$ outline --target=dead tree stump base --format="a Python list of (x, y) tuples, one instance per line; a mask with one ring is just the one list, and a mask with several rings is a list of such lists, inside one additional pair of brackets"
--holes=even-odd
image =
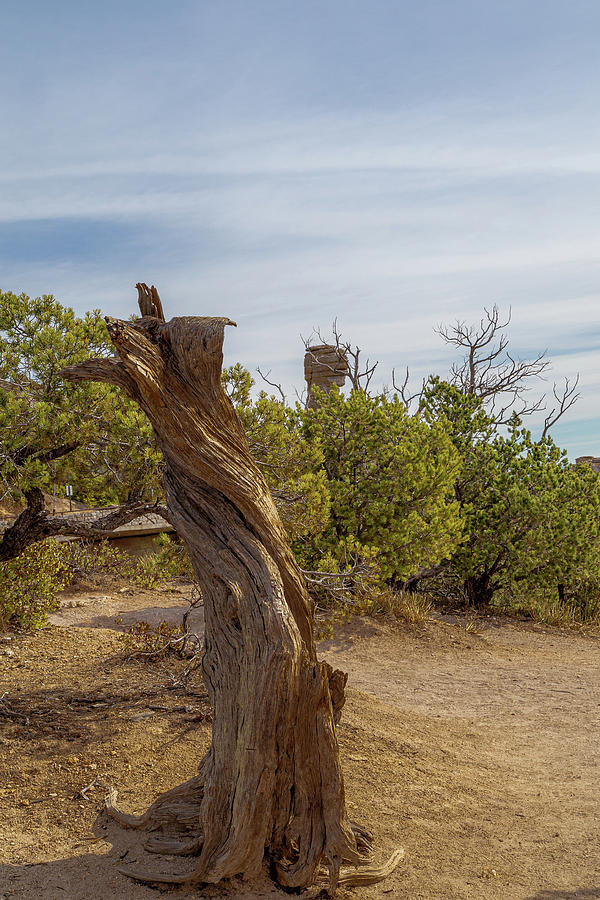
[(214, 710), (211, 747), (200, 764), (198, 776), (160, 796), (140, 818), (118, 812), (111, 797), (106, 811), (124, 826), (150, 832), (148, 848), (155, 852), (194, 856), (193, 872), (180, 876), (124, 871), (141, 881), (192, 885), (217, 882), (236, 876), (255, 878), (267, 862), (276, 882), (285, 889), (300, 892), (325, 878), (325, 890), (332, 896), (338, 884), (367, 884), (385, 877), (400, 859), (400, 850), (380, 869), (370, 866), (371, 837), (348, 821), (335, 725), (343, 707), (346, 676), (317, 660), (313, 629), (315, 611), (268, 487), (250, 454), (244, 430), (221, 384), (222, 348), (225, 326), (234, 324), (228, 318), (184, 317), (165, 322), (157, 291), (140, 283), (138, 290), (141, 318), (133, 322), (105, 319), (118, 356), (107, 359), (92, 359), (64, 371), (68, 379), (102, 381), (121, 387), (148, 415), (164, 458), (164, 481), (169, 520), (186, 543), (203, 598), (205, 615), (205, 652), (201, 668)]

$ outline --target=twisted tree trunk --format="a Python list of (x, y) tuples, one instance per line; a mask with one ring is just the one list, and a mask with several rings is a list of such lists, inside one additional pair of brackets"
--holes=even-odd
[(148, 849), (198, 856), (193, 874), (182, 877), (129, 873), (149, 881), (190, 883), (214, 882), (236, 875), (256, 876), (266, 857), (279, 884), (287, 888), (304, 888), (315, 882), (320, 864), (328, 868), (330, 894), (338, 883), (367, 883), (385, 876), (399, 859), (400, 850), (386, 867), (340, 874), (340, 864), (365, 865), (370, 844), (367, 834), (347, 820), (335, 725), (343, 705), (346, 675), (317, 660), (313, 631), (313, 608), (268, 488), (251, 457), (241, 424), (221, 385), (222, 347), (225, 326), (235, 324), (226, 318), (184, 317), (165, 322), (156, 289), (137, 285), (142, 318), (132, 323), (106, 318), (108, 329), (118, 354), (116, 358), (91, 360), (64, 371), (70, 380), (97, 380), (119, 385), (148, 414), (164, 456), (167, 504), (171, 521), (187, 545), (204, 600), (206, 628), (203, 670), (214, 707), (212, 746), (200, 764), (199, 775), (162, 796), (139, 818), (120, 813), (109, 803), (109, 812), (125, 825), (155, 832)]

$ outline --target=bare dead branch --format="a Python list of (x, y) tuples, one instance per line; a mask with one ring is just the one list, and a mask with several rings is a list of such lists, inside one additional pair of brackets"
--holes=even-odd
[(408, 386), (410, 378), (410, 373), (408, 365), (402, 383), (396, 383), (395, 369), (392, 369), (392, 386), (403, 402), (407, 412), (410, 410), (415, 400), (418, 400), (416, 413), (420, 412), (422, 405), (422, 400), (426, 382), (425, 378), (422, 379), (421, 388), (411, 394), (408, 390)]
[(550, 411), (545, 419), (542, 437), (546, 437), (548, 432), (556, 423), (576, 402), (579, 398), (581, 393), (577, 391), (579, 380), (579, 375), (578, 373), (572, 384), (569, 378), (565, 378), (563, 389), (559, 392), (556, 383), (553, 386), (553, 395), (557, 403)]
[[(450, 326), (439, 326), (436, 331), (446, 343), (463, 351), (463, 359), (451, 366), (451, 382), (467, 393), (480, 398), (497, 425), (506, 424), (514, 414), (521, 418), (545, 409), (545, 395), (531, 402), (526, 396), (531, 387), (532, 380), (544, 380), (551, 363), (545, 350), (530, 361), (517, 358), (508, 351), (509, 338), (504, 332), (511, 319), (510, 309), (506, 318), (502, 319), (498, 308), (495, 304), (491, 309), (484, 309), (484, 315), (477, 325), (470, 326), (461, 320)], [(562, 414), (570, 407), (565, 405)]]
[(285, 403), (286, 401), (286, 396), (282, 388), (281, 384), (271, 381), (268, 376), (271, 374), (271, 370), (265, 375), (259, 367), (257, 367), (257, 371), (261, 378), (270, 386), (276, 389), (280, 395), (282, 402)]

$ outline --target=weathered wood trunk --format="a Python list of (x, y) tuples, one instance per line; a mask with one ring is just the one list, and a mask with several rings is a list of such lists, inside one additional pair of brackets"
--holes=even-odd
[[(345, 676), (317, 660), (313, 631), (313, 608), (268, 488), (251, 456), (241, 424), (221, 385), (222, 347), (226, 318), (184, 317), (165, 322), (156, 289), (138, 285), (141, 316), (134, 324), (107, 318), (107, 327), (118, 354), (116, 358), (89, 361), (65, 371), (70, 380), (100, 380), (119, 385), (148, 414), (164, 456), (167, 505), (173, 525), (186, 542), (204, 598), (206, 628), (203, 670), (214, 708), (212, 744), (195, 778), (159, 798), (141, 818), (109, 811), (124, 824), (158, 832), (147, 846), (161, 852), (197, 854), (197, 864), (187, 883), (214, 882), (239, 874), (253, 876), (260, 871), (266, 854), (277, 881), (287, 888), (303, 888), (314, 882), (320, 864), (328, 867), (330, 891), (335, 889), (341, 864), (364, 865), (369, 838), (347, 820), (335, 725), (344, 701)], [(390, 869), (383, 870), (343, 877), (343, 882), (375, 880)], [(148, 880), (178, 881), (177, 877), (148, 875)]]

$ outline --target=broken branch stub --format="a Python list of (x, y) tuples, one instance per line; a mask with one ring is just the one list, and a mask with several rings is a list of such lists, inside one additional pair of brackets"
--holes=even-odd
[[(330, 889), (335, 887), (342, 864), (369, 865), (360, 829), (347, 819), (335, 724), (344, 702), (345, 675), (318, 661), (313, 632), (313, 606), (270, 493), (252, 457), (241, 423), (221, 385), (222, 347), (225, 327), (234, 323), (223, 317), (180, 317), (165, 323), (156, 289), (138, 285), (141, 318), (132, 323), (107, 318), (107, 326), (118, 356), (110, 360), (91, 360), (65, 370), (65, 377), (74, 380), (93, 378), (119, 385), (148, 415), (164, 457), (166, 497), (170, 520), (186, 542), (204, 600), (206, 629), (203, 672), (214, 709), (212, 742), (196, 777), (160, 797), (140, 818), (117, 812), (111, 799), (106, 809), (126, 826), (163, 833), (152, 845), (197, 856), (193, 873), (179, 877), (129, 872), (141, 880), (191, 884), (213, 882), (236, 875), (254, 876), (262, 869), (265, 853), (277, 881), (286, 888), (305, 888), (314, 882), (322, 865), (328, 869)], [(387, 869), (368, 871), (372, 881), (387, 873)], [(351, 873), (339, 877), (351, 884)]]

